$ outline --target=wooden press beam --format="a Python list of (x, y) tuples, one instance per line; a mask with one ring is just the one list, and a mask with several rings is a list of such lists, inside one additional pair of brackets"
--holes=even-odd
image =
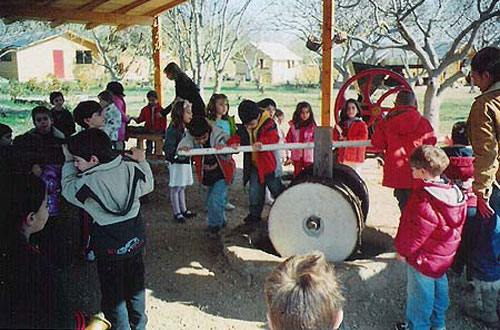
[(332, 32), (334, 12), (334, 0), (323, 0), (323, 11), (322, 44), (322, 83), (321, 126), (331, 126), (332, 91), (333, 87), (332, 70), (333, 65), (332, 42)]
[(153, 21), (153, 17), (147, 16), (119, 15), (119, 14), (95, 12), (76, 9), (68, 9), (47, 7), (36, 5), (6, 5), (0, 4), (0, 17), (13, 18), (49, 20), (54, 21), (61, 20), (69, 22), (85, 23), (89, 22), (93, 22), (97, 24), (118, 25), (124, 24), (135, 25), (152, 25)]
[(81, 10), (91, 11), (101, 5), (105, 3), (111, 1), (109, 0), (95, 0), (81, 6), (76, 9)]
[(153, 51), (154, 73), (154, 86), (158, 96), (158, 103), (163, 106), (162, 99), (162, 88), (161, 53), (162, 46), (161, 31), (161, 21), (159, 16), (155, 16), (152, 26), (152, 47)]
[(152, 0), (137, 0), (129, 4), (119, 8), (113, 11), (113, 13), (120, 14), (124, 14), (130, 11), (131, 10), (136, 8)]

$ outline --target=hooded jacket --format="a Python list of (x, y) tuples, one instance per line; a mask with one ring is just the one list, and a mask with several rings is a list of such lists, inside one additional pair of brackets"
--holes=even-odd
[(500, 180), (499, 162), (500, 126), (500, 81), (494, 84), (484, 93), (477, 97), (471, 108), (467, 122), (467, 131), (474, 153), (475, 158), (474, 163), (474, 175), (473, 190), (484, 198), (488, 199), (491, 194), (493, 185)]
[(162, 116), (159, 118), (156, 117), (158, 114), (161, 115), (162, 107), (158, 103), (153, 110), (149, 104), (142, 108), (140, 115), (137, 120), (137, 123), (145, 122), (145, 127), (147, 131), (164, 133), (166, 128), (167, 121), (165, 117)]
[[(226, 183), (230, 184), (234, 175), (236, 166), (231, 154), (218, 154), (216, 155), (217, 162), (223, 173)], [(221, 129), (211, 122), (211, 130), (209, 138), (210, 147), (221, 146), (225, 146), (229, 136)], [(203, 183), (203, 168), (205, 156), (193, 156), (192, 159), (195, 164), (195, 168), (199, 184)], [(203, 148), (203, 146), (196, 144), (191, 134), (187, 131), (185, 136), (180, 142), (178, 146), (178, 150), (186, 147), (189, 148)]]
[(472, 155), (472, 149), (469, 147), (461, 145), (452, 145), (454, 146), (444, 147), (443, 149), (448, 157), (450, 162), (443, 174), (461, 189), (467, 197), (467, 207), (477, 207), (477, 198), (472, 189), (473, 174), (474, 170), (473, 164), (474, 158)]
[[(260, 142), (263, 144), (277, 144), (279, 141), (277, 126), (274, 120), (270, 117), (266, 111), (261, 111), (259, 121), (257, 125), (253, 130), (249, 131), (242, 125), (238, 125), (237, 131), (227, 142), (228, 145), (236, 144), (245, 145), (252, 145), (256, 142)], [(249, 180), (252, 166), (256, 166), (259, 177), (259, 183), (264, 184), (266, 175), (275, 175), (277, 163), (273, 151), (266, 151), (262, 152), (244, 153), (244, 167), (243, 180), (244, 186)]]
[[(355, 118), (349, 127), (347, 127), (347, 120), (341, 128), (340, 126), (344, 139), (348, 141), (361, 140), (368, 140), (368, 128), (366, 124), (362, 118)], [(349, 162), (358, 163), (363, 163), (365, 159), (366, 147), (349, 147), (345, 148), (339, 148), (338, 155), (338, 159), (339, 163)], [(338, 129), (334, 127), (333, 134), (333, 141), (340, 141), (340, 133)]]
[[(290, 120), (289, 125), (290, 127), (285, 139), (287, 143), (301, 143), (314, 142), (314, 131), (316, 126), (312, 121), (307, 127), (296, 128), (294, 122)], [(308, 163), (312, 163), (314, 158), (314, 149), (294, 149), (290, 151), (292, 161), (298, 161), (303, 159), (303, 161)]]
[(431, 145), (435, 145), (437, 141), (432, 128), (428, 120), (421, 116), (415, 107), (409, 106), (395, 108), (381, 121), (376, 126), (375, 131), (371, 138), (372, 146), (377, 149), (385, 150), (385, 160), (383, 180), (382, 182), (383, 186), (399, 189), (411, 189), (413, 184), (413, 180), (409, 163), (409, 157), (411, 152), (418, 147), (425, 144)]
[(395, 246), (398, 253), (406, 258), (407, 263), (426, 276), (439, 279), (446, 271), (452, 263), (460, 242), (462, 229), (466, 218), (466, 198), (459, 188), (452, 184), (427, 182), (420, 180), (415, 180), (415, 186), (402, 213), (398, 230), (395, 240)]
[(140, 251), (144, 243), (144, 230), (139, 216), (140, 206), (139, 198), (153, 191), (154, 185), (153, 176), (149, 164), (145, 161), (139, 163), (122, 159), (122, 156), (118, 156), (112, 161), (95, 166), (82, 173), (78, 174), (72, 162), (66, 162), (63, 167), (62, 176), (62, 195), (71, 203), (85, 210), (93, 218), (94, 222), (92, 229), (92, 245), (98, 257), (105, 258), (121, 258), (133, 255)]

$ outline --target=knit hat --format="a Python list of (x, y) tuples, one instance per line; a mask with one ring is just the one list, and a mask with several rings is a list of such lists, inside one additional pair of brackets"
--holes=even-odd
[(3, 124), (0, 123), (0, 137), (1, 137), (9, 133), (12, 133), (12, 129), (7, 125)]
[(258, 118), (261, 111), (258, 105), (254, 102), (250, 100), (243, 100), (238, 107), (238, 113), (239, 117), (243, 124), (247, 124), (251, 121)]
[(194, 116), (190, 122), (187, 126), (189, 133), (194, 137), (200, 137), (210, 131), (210, 125), (204, 116)]

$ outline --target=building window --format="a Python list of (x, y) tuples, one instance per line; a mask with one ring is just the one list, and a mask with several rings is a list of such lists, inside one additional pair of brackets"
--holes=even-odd
[(4, 55), (0, 57), (0, 62), (11, 62), (12, 60), (12, 53), (10, 52), (6, 54), (4, 54)]
[(289, 69), (295, 67), (295, 63), (294, 60), (288, 60), (287, 63), (288, 63), (288, 67)]
[(76, 53), (76, 64), (92, 64), (92, 53), (91, 51), (87, 51), (77, 50)]
[(259, 61), (260, 69), (264, 69), (264, 59), (259, 59)]

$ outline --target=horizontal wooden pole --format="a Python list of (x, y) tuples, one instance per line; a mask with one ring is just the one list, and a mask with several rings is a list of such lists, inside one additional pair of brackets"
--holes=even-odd
[(0, 4), (0, 17), (7, 18), (33, 19), (38, 20), (53, 20), (81, 23), (90, 23), (88, 22), (110, 25), (121, 25), (125, 24), (132, 25), (152, 25), (153, 21), (153, 16), (139, 16), (97, 12), (90, 11), (49, 7), (27, 4), (29, 5), (4, 5)]
[[(186, 151), (179, 150), (177, 155), (184, 156), (196, 156), (200, 155), (223, 154), (233, 153), (248, 152), (254, 152), (253, 147), (251, 146), (238, 146), (237, 148), (225, 147), (221, 149), (209, 148), (196, 148)], [(263, 145), (261, 151), (289, 150), (294, 149), (310, 149), (314, 148), (314, 141), (309, 143), (298, 143), (276, 144)], [(367, 147), (371, 146), (371, 140), (358, 140), (356, 141), (338, 141), (332, 142), (332, 148), (347, 147)]]

